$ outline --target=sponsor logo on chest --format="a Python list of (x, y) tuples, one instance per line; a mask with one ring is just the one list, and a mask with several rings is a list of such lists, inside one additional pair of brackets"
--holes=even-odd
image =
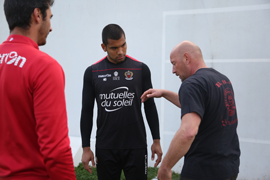
[(107, 81), (107, 78), (112, 76), (110, 75), (112, 74), (105, 74), (103, 75), (98, 75), (98, 78), (102, 78), (104, 80), (102, 81)]
[(120, 77), (118, 72), (116, 70), (114, 73), (113, 80), (120, 80)]
[[(118, 81), (120, 80), (120, 76), (118, 71), (116, 71), (113, 73), (113, 77), (112, 74), (104, 74), (98, 75), (98, 78), (102, 78), (103, 81), (107, 81), (109, 77), (110, 78), (112, 77), (113, 82), (114, 81)], [(134, 76), (133, 78), (134, 75), (133, 72), (128, 70), (129, 71), (124, 72), (125, 79), (129, 81), (132, 80), (133, 80)]]
[(134, 97), (135, 99), (135, 94), (134, 92), (130, 92), (128, 87), (124, 86), (122, 86), (114, 89), (107, 93), (105, 93), (99, 94), (100, 102), (102, 104), (100, 104), (102, 108), (105, 108), (105, 111), (109, 112), (113, 112), (121, 109), (124, 107), (128, 107), (132, 106), (133, 102)]

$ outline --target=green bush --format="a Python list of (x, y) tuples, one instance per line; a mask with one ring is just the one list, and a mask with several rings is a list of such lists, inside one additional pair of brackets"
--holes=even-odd
[[(89, 174), (83, 167), (82, 163), (81, 163), (76, 167), (75, 168), (75, 172), (77, 180), (98, 180), (97, 175), (96, 168), (92, 168), (93, 171), (92, 174)], [(156, 177), (157, 176), (158, 168), (150, 167), (148, 167), (148, 172), (147, 179), (150, 180)], [(172, 180), (179, 180), (180, 178), (180, 174), (173, 172), (172, 176)], [(122, 172), (120, 179), (121, 180), (125, 180), (124, 173)]]

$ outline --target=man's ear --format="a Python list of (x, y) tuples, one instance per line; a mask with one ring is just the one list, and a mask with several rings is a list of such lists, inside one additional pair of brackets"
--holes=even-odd
[(32, 22), (34, 22), (38, 24), (42, 21), (42, 16), (41, 12), (39, 8), (35, 8), (32, 14)]
[(106, 45), (102, 43), (101, 46), (104, 52), (108, 52), (107, 51)]
[(184, 54), (185, 58), (185, 64), (188, 64), (186, 65), (190, 64), (191, 60), (191, 58), (189, 54), (187, 53)]

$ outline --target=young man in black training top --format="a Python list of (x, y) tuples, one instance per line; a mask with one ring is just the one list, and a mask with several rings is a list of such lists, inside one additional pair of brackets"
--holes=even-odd
[[(119, 180), (122, 169), (127, 180), (147, 180), (147, 152), (146, 133), (141, 110), (141, 102), (140, 97), (144, 91), (152, 87), (150, 71), (148, 67), (144, 63), (140, 62), (126, 54), (127, 45), (124, 32), (121, 27), (115, 24), (109, 24), (103, 29), (102, 36), (103, 44), (101, 45), (104, 51), (107, 52), (107, 56), (86, 69), (84, 76), (82, 107), (81, 118), (81, 131), (83, 152), (82, 161), (85, 169), (91, 173), (92, 169), (88, 166), (90, 160), (93, 166), (97, 165), (98, 180)], [(144, 103), (145, 114), (153, 137), (152, 154), (152, 161), (156, 153), (158, 157), (155, 164), (156, 167), (160, 162), (162, 157), (162, 151), (160, 146), (159, 125), (158, 117), (156, 107), (153, 98)], [(95, 98), (98, 106), (96, 141), (96, 163), (94, 160), (94, 155), (90, 147), (90, 138), (93, 121), (93, 111)]]
[(163, 97), (170, 101), (181, 109), (181, 117), (182, 121), (179, 129), (176, 133), (172, 141), (168, 151), (159, 169), (157, 178), (160, 180), (171, 180), (171, 169), (181, 157), (185, 156), (184, 165), (181, 174), (181, 180), (235, 180), (238, 174), (240, 161), (239, 159), (240, 153), (239, 142), (237, 132), (237, 124), (238, 122), (233, 88), (229, 79), (224, 75), (213, 69), (206, 66), (200, 48), (190, 41), (183, 41), (174, 48), (171, 53), (170, 58), (173, 68), (173, 72), (181, 79), (182, 83), (178, 94), (167, 90), (159, 89), (151, 89), (145, 92), (142, 96), (142, 102), (146, 101), (149, 97)]

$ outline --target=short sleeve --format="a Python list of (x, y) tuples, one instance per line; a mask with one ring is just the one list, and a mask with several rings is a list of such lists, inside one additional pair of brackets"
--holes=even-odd
[(197, 84), (193, 83), (183, 83), (179, 90), (179, 100), (181, 104), (181, 118), (186, 114), (188, 113), (195, 112), (202, 118), (203, 118), (205, 110), (205, 100), (207, 96), (205, 91), (202, 87)]

